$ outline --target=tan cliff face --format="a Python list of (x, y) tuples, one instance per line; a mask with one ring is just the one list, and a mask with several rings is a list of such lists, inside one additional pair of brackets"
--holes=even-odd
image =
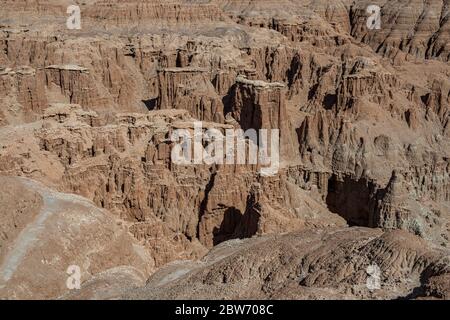
[[(381, 30), (367, 30), (367, 1), (181, 1), (84, 1), (81, 5), (82, 30), (69, 30), (65, 26), (69, 1), (0, 1), (0, 173), (7, 183), (24, 190), (23, 198), (5, 190), (0, 199), (8, 208), (0, 217), (5, 229), (0, 238), (0, 272), (12, 274), (0, 284), (0, 295), (12, 298), (188, 297), (190, 285), (205, 289), (201, 298), (215, 297), (215, 290), (223, 285), (225, 298), (377, 298), (411, 297), (415, 287), (390, 283), (376, 296), (354, 286), (364, 284), (365, 252), (371, 252), (386, 273), (401, 282), (411, 277), (423, 296), (448, 298), (448, 244), (450, 233), (450, 87), (448, 1), (427, 2), (373, 1), (382, 7)], [(261, 164), (198, 164), (182, 165), (174, 163), (172, 133), (181, 129), (193, 133), (195, 122), (223, 133), (232, 129), (278, 129), (280, 133), (280, 167), (274, 176), (261, 175)], [(83, 222), (93, 211), (94, 223), (65, 240), (65, 244), (87, 236), (90, 228), (96, 228), (99, 238), (89, 239), (100, 253), (90, 263), (62, 256), (52, 243), (58, 238), (32, 237), (26, 247), (36, 255), (35, 244), (43, 242), (44, 255), (52, 255), (45, 264), (34, 258), (22, 260), (13, 273), (6, 267), (14, 258), (42, 208), (42, 192), (32, 191), (38, 182), (50, 190), (84, 197), (92, 210), (64, 200), (57, 209), (67, 214), (53, 217), (66, 228), (73, 210)], [(244, 248), (257, 246), (263, 255), (272, 255), (271, 246), (264, 244), (275, 236), (281, 256), (292, 240), (302, 247), (305, 241), (324, 242), (321, 248), (300, 249), (274, 264), (288, 276), (302, 277), (300, 287), (264, 272), (254, 281), (250, 265), (256, 264), (265, 270), (268, 262), (253, 254), (243, 263), (239, 281), (250, 281), (248, 289), (227, 282), (217, 285), (234, 261), (205, 263), (222, 242), (229, 243), (236, 257), (247, 255)], [(65, 288), (64, 269), (75, 263), (93, 264), (83, 279), (84, 290), (76, 294)], [(45, 266), (57, 266), (49, 292), (37, 293), (36, 284), (23, 275), (38, 262), (44, 277)], [(337, 241), (346, 247), (358, 242), (360, 263), (337, 266), (344, 259), (334, 252), (332, 239), (339, 228)], [(189, 266), (191, 277), (160, 286), (155, 279), (168, 270), (174, 265)], [(381, 247), (387, 246), (408, 261), (407, 271), (393, 265)], [(303, 259), (304, 271), (295, 270), (289, 259)], [(163, 268), (142, 288), (132, 293), (157, 268)], [(77, 249), (77, 258), (87, 252), (90, 242)], [(306, 262), (323, 253), (325, 261)], [(17, 176), (33, 180), (24, 187)], [(14, 290), (20, 283), (27, 283), (26, 290)], [(278, 287), (296, 288), (291, 295)], [(366, 236), (373, 240), (373, 246), (365, 243)], [(406, 248), (399, 238), (412, 243)], [(242, 243), (232, 239), (253, 238)], [(107, 259), (117, 252), (117, 259)]]

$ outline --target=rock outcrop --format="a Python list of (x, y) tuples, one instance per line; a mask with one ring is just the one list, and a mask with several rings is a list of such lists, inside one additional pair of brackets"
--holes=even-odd
[[(213, 297), (220, 299), (349, 299), (362, 298), (366, 299), (427, 298), (439, 298), (448, 297), (449, 292), (446, 279), (448, 275), (448, 251), (433, 250), (421, 239), (401, 231), (383, 233), (379, 230), (360, 228), (323, 231), (313, 231), (226, 242), (216, 247), (200, 261), (187, 263), (173, 263), (161, 269), (152, 276), (144, 287), (128, 291), (123, 297), (131, 299), (206, 299)], [(370, 267), (379, 269), (375, 283), (370, 282)]]
[[(0, 0), (0, 175), (31, 179), (58, 191), (83, 197), (90, 204), (77, 209), (79, 220), (94, 215), (99, 244), (109, 241), (120, 256), (103, 265), (103, 256), (94, 262), (101, 265), (84, 278), (86, 289), (78, 294), (65, 291), (60, 260), (46, 260), (56, 270), (50, 291), (42, 293), (42, 297), (89, 298), (118, 298), (131, 288), (142, 287), (148, 274), (172, 261), (198, 260), (217, 245), (230, 240), (253, 247), (262, 239), (275, 239), (277, 234), (295, 232), (277, 242), (281, 253), (289, 239), (302, 243), (338, 234), (337, 241), (344, 249), (358, 243), (357, 260), (384, 247), (393, 248), (409, 265), (402, 274), (387, 253), (381, 251), (379, 262), (398, 279), (412, 278), (425, 296), (447, 298), (448, 278), (446, 262), (437, 262), (449, 245), (450, 229), (450, 86), (448, 1), (330, 1), (214, 0), (210, 1), (88, 0), (80, 4), (82, 30), (66, 28), (68, 1)], [(244, 264), (240, 267), (251, 285), (248, 292), (238, 286), (225, 292), (226, 297), (289, 297), (387, 298), (412, 297), (413, 286), (391, 284), (376, 295), (350, 287), (363, 278), (364, 270), (335, 253), (332, 240), (320, 247), (303, 249), (274, 265), (293, 271), (290, 261), (323, 255), (322, 272), (311, 270), (298, 289), (297, 283), (285, 283), (274, 275), (262, 273), (257, 284), (249, 279), (256, 272)], [(175, 162), (172, 154), (178, 145), (173, 133), (182, 130), (189, 135), (252, 129), (280, 130), (279, 169), (270, 172), (263, 162), (237, 164), (234, 160), (247, 154), (236, 149), (226, 154), (227, 162), (200, 161), (196, 163)], [(10, 192), (0, 196), (0, 205), (7, 204), (0, 217), (3, 227), (0, 237), (0, 266), (8, 253), (22, 250), (12, 242), (29, 229), (43, 204), (42, 196), (15, 186), (23, 196), (23, 203), (10, 202)], [(41, 297), (33, 290), (40, 284), (25, 278), (7, 282), (6, 297)], [(381, 29), (367, 29), (368, 4), (381, 6)], [(185, 291), (164, 287), (152, 297), (183, 296)], [(205, 148), (215, 146), (210, 136), (197, 144)], [(265, 262), (254, 256), (248, 263), (266, 268)], [(261, 140), (249, 138), (242, 144), (249, 149)], [(69, 238), (57, 231), (54, 235), (70, 242), (85, 233)], [(57, 256), (61, 246), (49, 247), (52, 256)], [(396, 242), (400, 239), (412, 241), (412, 247)], [(126, 240), (121, 248), (114, 233)], [(24, 268), (30, 268), (34, 260), (24, 261)], [(72, 208), (72, 203), (61, 202), (62, 207)], [(246, 256), (236, 245), (236, 255)], [(363, 239), (369, 233), (371, 246)], [(45, 245), (57, 239), (44, 238)], [(54, 225), (42, 225), (51, 232)], [(76, 257), (86, 252), (82, 246)], [(247, 243), (236, 239), (253, 238)]]

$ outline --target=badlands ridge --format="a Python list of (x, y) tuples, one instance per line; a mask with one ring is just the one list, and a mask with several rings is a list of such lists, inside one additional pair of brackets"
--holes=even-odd
[[(0, 299), (183, 299), (450, 299), (450, 1), (394, 0), (177, 0), (84, 0), (0, 0)], [(205, 129), (280, 129), (280, 169), (275, 176), (261, 176), (257, 164), (176, 165), (171, 159), (173, 131), (181, 128), (189, 130), (200, 120)], [(66, 29), (67, 7), (77, 3), (81, 10), (81, 30)], [(381, 6), (381, 29), (367, 29), (368, 5)], [(69, 266), (79, 266), (82, 288), (72, 290), (67, 285)], [(376, 268), (376, 288), (367, 284)]]

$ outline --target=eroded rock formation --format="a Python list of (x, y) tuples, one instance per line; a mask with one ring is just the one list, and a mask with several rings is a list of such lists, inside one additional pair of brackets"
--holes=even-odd
[[(443, 252), (433, 250), (421, 239), (401, 231), (396, 231), (384, 233), (379, 230), (359, 228), (322, 231), (314, 231), (274, 236), (265, 236), (257, 239), (235, 240), (219, 245), (200, 261), (182, 264), (172, 263), (155, 273), (144, 287), (127, 291), (124, 296), (130, 299), (206, 299), (212, 296), (222, 299), (248, 299), (252, 298), (267, 299), (348, 299), (363, 298), (368, 299), (381, 298), (385, 299), (426, 297), (431, 298), (448, 298), (449, 290), (448, 286), (437, 287), (433, 285), (438, 278), (448, 278), (448, 256)], [(380, 289), (372, 290), (367, 285), (368, 269), (376, 265), (380, 269), (379, 282)]]
[[(448, 298), (448, 243), (450, 235), (450, 89), (448, 1), (371, 1), (381, 7), (381, 29), (367, 30), (368, 1), (271, 1), (267, 0), (161, 1), (84, 1), (81, 5), (82, 30), (65, 29), (68, 1), (0, 0), (0, 174), (24, 196), (22, 202), (6, 189), (0, 199), (9, 209), (1, 213), (0, 264), (7, 265), (32, 226), (43, 205), (42, 194), (18, 186), (26, 177), (58, 191), (84, 197), (90, 204), (75, 208), (79, 219), (95, 218), (92, 226), (67, 239), (64, 234), (56, 234), (71, 243), (96, 226), (99, 239), (91, 239), (100, 248), (108, 238), (111, 245), (97, 259), (80, 293), (68, 292), (62, 279), (70, 258), (47, 258), (45, 265), (56, 269), (51, 288), (41, 296), (50, 298), (189, 297), (190, 286), (206, 289), (204, 299), (221, 287), (225, 298), (413, 298), (414, 285), (426, 296)], [(261, 164), (175, 164), (172, 157), (174, 130), (183, 129), (193, 134), (196, 123), (224, 134), (229, 129), (278, 129), (280, 133), (280, 168), (274, 176), (261, 175)], [(155, 275), (146, 287), (133, 293), (123, 293), (133, 287), (142, 287), (146, 277), (156, 269), (176, 260), (199, 259), (220, 243), (200, 262), (178, 262), (174, 265), (189, 266), (192, 280), (178, 279), (161, 287), (156, 283), (170, 266)], [(361, 289), (369, 256), (402, 284), (388, 283), (378, 294)], [(25, 277), (21, 280), (10, 277), (0, 284), (0, 295), (11, 298), (36, 297), (35, 283)], [(60, 257), (53, 238), (39, 239), (30, 244), (32, 250), (36, 241), (42, 241), (45, 256)], [(71, 203), (61, 203), (62, 215), (55, 218), (68, 228), (68, 213), (73, 211)], [(356, 244), (360, 251), (349, 253), (351, 262), (334, 249), (341, 244), (343, 255)], [(25, 271), (36, 264), (33, 257), (21, 262)], [(103, 258), (118, 251), (118, 259), (104, 265)], [(231, 250), (228, 257), (213, 258), (220, 250)], [(402, 259), (393, 262), (387, 251), (396, 252)], [(304, 247), (308, 241), (325, 243), (319, 247)], [(239, 260), (238, 275), (229, 266)], [(27, 290), (14, 290), (22, 280)], [(408, 277), (415, 279), (413, 285), (401, 282)], [(290, 240), (298, 247), (288, 254)], [(83, 255), (87, 249), (83, 246), (76, 254)], [(242, 243), (232, 239), (253, 238)], [(249, 282), (248, 288), (242, 288), (241, 281)], [(152, 294), (153, 284), (161, 288)], [(11, 268), (0, 267), (3, 274)]]

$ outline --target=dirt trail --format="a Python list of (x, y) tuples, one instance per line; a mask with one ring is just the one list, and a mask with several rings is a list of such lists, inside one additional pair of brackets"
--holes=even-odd
[(37, 192), (41, 195), (43, 202), (42, 208), (39, 213), (20, 233), (14, 242), (0, 267), (0, 288), (3, 288), (5, 283), (9, 281), (12, 277), (29, 251), (38, 243), (40, 236), (45, 230), (45, 225), (47, 221), (51, 216), (59, 213), (62, 208), (75, 202), (92, 207), (95, 207), (92, 203), (78, 196), (74, 195), (54, 192), (37, 182), (26, 178), (20, 178), (23, 184), (32, 190)]

